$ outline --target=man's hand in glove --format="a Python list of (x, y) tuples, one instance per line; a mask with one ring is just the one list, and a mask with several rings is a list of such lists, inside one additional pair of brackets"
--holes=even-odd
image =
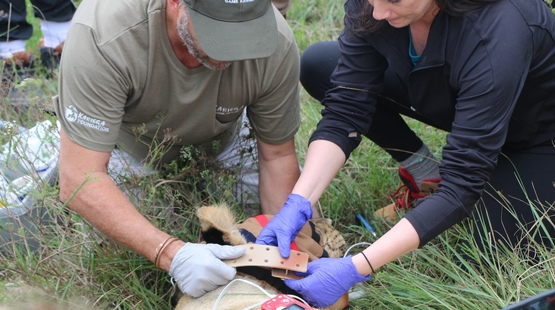
[(370, 276), (364, 277), (358, 273), (351, 256), (341, 258), (323, 258), (315, 260), (308, 264), (307, 272), (303, 274), (296, 273), (307, 277), (299, 280), (285, 280), (285, 284), (302, 295), (307, 302), (318, 307), (325, 307), (333, 304), (353, 286), (357, 283), (370, 279)]
[(255, 243), (275, 246), (279, 246), (280, 255), (284, 258), (288, 258), (290, 255), (290, 247), (291, 243), (295, 238), (303, 226), (312, 216), (312, 209), (310, 201), (300, 195), (294, 194), (290, 194), (282, 209), (278, 213), (261, 231)]
[(169, 274), (175, 281), (183, 293), (195, 297), (199, 297), (203, 295), (207, 292), (215, 289), (219, 286), (227, 284), (236, 275), (236, 270), (222, 262), (221, 259), (232, 259), (240, 257), (245, 254), (245, 248), (240, 247), (224, 246), (213, 244), (204, 244), (186, 243), (175, 255), (171, 263)]

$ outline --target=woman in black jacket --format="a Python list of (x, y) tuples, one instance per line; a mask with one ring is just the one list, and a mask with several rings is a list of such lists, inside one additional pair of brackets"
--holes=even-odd
[[(309, 209), (316, 201), (364, 135), (384, 149), (400, 164), (400, 174), (408, 189), (408, 198), (397, 207), (411, 207), (418, 197), (417, 208), (412, 209), (388, 232), (360, 254), (337, 260), (319, 260), (309, 266), (308, 277), (286, 283), (319, 306), (330, 304), (358, 281), (362, 281), (384, 264), (424, 244), (445, 230), (471, 215), (475, 218), (475, 239), (479, 245), (501, 242), (513, 245), (526, 240), (527, 230), (538, 232), (536, 240), (552, 247), (554, 233), (555, 169), (555, 16), (542, 0), (369, 0), (348, 0), (345, 5), (345, 27), (337, 42), (324, 42), (311, 46), (303, 55), (301, 81), (309, 93), (324, 104), (323, 117), (312, 136), (302, 174), (285, 206), (260, 234), (258, 243), (279, 245), (283, 257), (289, 256), (288, 242), (312, 214)], [(449, 132), (439, 162), (402, 119), (402, 114)], [(438, 184), (433, 194), (426, 197), (421, 191), (422, 184)], [(483, 225), (487, 227), (488, 237), (483, 236)], [(539, 228), (540, 216), (546, 230)]]

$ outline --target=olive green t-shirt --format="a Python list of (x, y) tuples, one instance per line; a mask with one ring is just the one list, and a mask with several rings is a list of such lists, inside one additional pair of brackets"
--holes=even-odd
[(165, 145), (165, 155), (161, 162), (167, 162), (176, 158), (182, 145), (209, 147), (216, 141), (223, 148), (230, 142), (245, 109), (257, 137), (268, 144), (280, 144), (292, 138), (298, 129), (300, 121), (299, 92), (299, 55), (291, 29), (275, 8), (279, 28), (278, 47), (275, 53), (267, 58), (233, 62), (226, 70), (212, 70), (203, 66), (189, 70), (179, 61), (172, 50), (167, 34), (165, 16), (166, 0), (83, 0), (75, 14), (65, 45), (60, 68), (59, 97), (55, 104), (62, 127), (71, 140), (87, 148), (98, 151), (112, 151), (117, 145), (141, 161), (160, 144)]

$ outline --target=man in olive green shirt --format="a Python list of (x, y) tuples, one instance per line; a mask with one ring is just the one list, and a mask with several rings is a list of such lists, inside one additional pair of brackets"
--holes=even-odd
[[(224, 151), (213, 155), (223, 161), (233, 156), (243, 123), (247, 118), (256, 140), (257, 160), (250, 168), (257, 168), (257, 183), (262, 212), (274, 214), (281, 208), (299, 175), (299, 166), (294, 149), (294, 137), (300, 122), (298, 78), (299, 70), (298, 51), (290, 28), (270, 0), (120, 0), (116, 1), (84, 0), (76, 12), (65, 44), (60, 70), (59, 96), (55, 104), (61, 125), (60, 162), (60, 198), (109, 238), (152, 260), (156, 266), (168, 271), (183, 292), (196, 297), (228, 282), (236, 271), (219, 260), (241, 256), (245, 251), (231, 247), (188, 243), (173, 238), (149, 222), (135, 207), (110, 176), (108, 167), (113, 158), (127, 158), (140, 164), (150, 159), (152, 146), (170, 136), (172, 143), (162, 157), (156, 159), (152, 168), (176, 159), (182, 147), (191, 145), (210, 151), (215, 142)], [(96, 181), (81, 186), (88, 176)]]

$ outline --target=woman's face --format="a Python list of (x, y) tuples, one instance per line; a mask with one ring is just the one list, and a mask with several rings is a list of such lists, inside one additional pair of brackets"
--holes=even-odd
[(438, 8), (434, 0), (369, 0), (369, 2), (373, 7), (373, 17), (377, 20), (386, 20), (392, 27), (401, 28), (416, 22), (432, 22), (434, 15), (433, 13), (437, 13)]

